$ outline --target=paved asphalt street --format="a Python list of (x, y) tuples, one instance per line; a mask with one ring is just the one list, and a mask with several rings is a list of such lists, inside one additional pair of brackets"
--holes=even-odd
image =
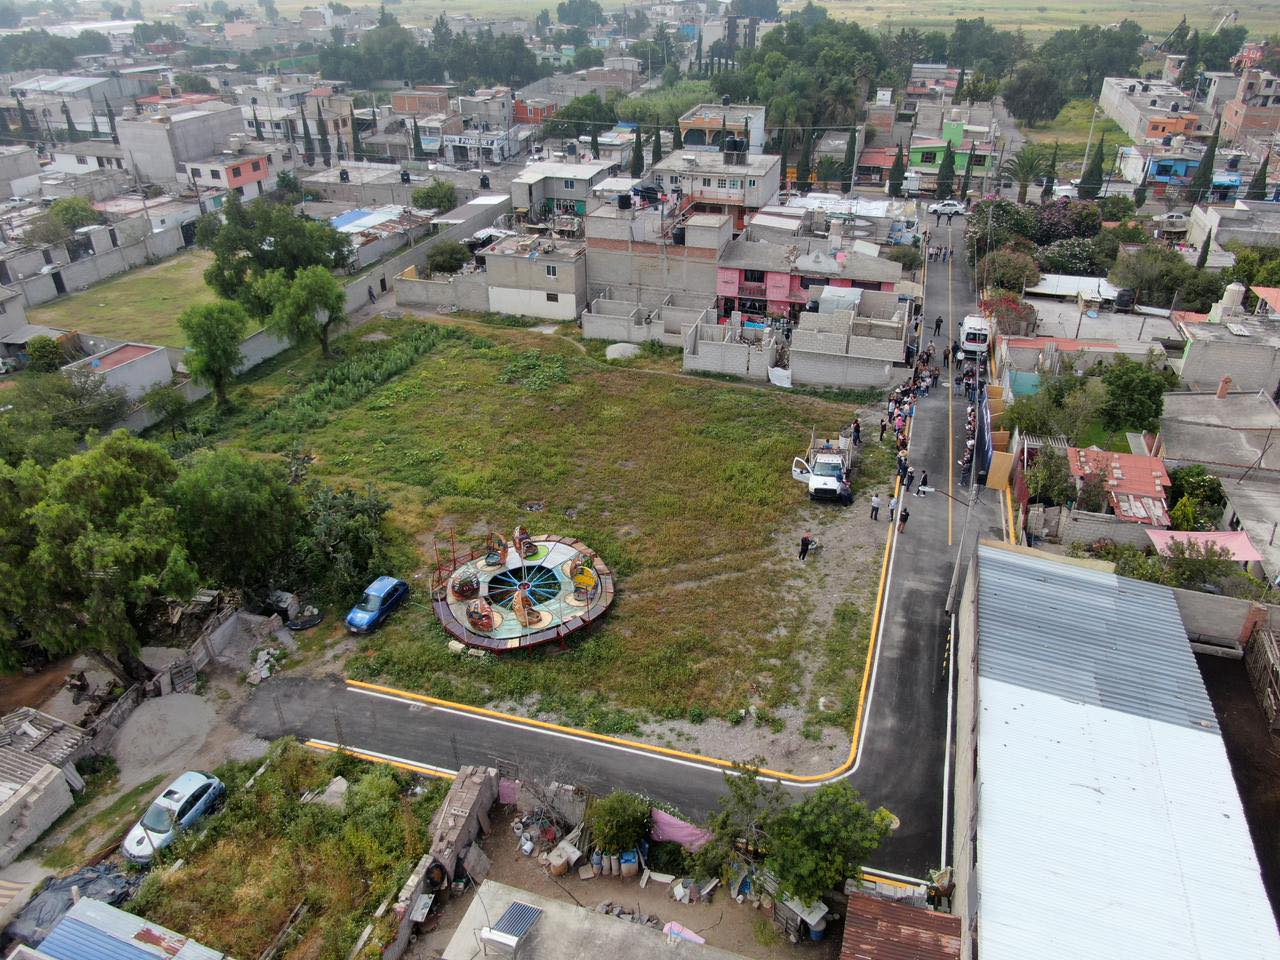
[[(943, 787), (947, 732), (948, 683), (947, 660), (948, 620), (944, 608), (968, 504), (968, 492), (958, 489), (959, 469), (955, 464), (964, 440), (964, 401), (942, 386), (918, 405), (909, 452), (918, 477), (926, 469), (935, 492), (906, 499), (911, 516), (891, 559), (884, 614), (857, 762), (847, 776), (869, 802), (889, 808), (902, 824), (875, 859), (874, 868), (921, 879), (943, 859)], [(256, 690), (237, 718), (241, 727), (267, 739), (290, 734), (450, 772), (465, 764), (497, 765), (511, 775), (553, 777), (600, 789), (635, 789), (671, 803), (695, 818), (710, 812), (723, 789), (723, 774), (717, 767), (513, 722), (350, 688), (337, 676), (328, 681), (280, 676)], [(939, 313), (945, 318), (941, 350), (974, 303), (968, 273), (961, 258), (928, 265), (924, 327), (926, 340)], [(1000, 503), (995, 492), (982, 490), (966, 543), (971, 551), (976, 534), (1001, 536)], [(950, 242), (959, 249), (965, 225), (959, 216), (949, 230)], [(945, 219), (940, 227), (929, 224), (935, 243), (948, 241)], [(796, 793), (811, 787), (789, 786)]]

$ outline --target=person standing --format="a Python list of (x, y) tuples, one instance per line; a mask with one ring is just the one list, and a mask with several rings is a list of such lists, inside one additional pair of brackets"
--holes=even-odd
[(941, 334), (943, 323), (943, 318), (941, 314), (935, 319), (934, 326), (934, 331), (933, 335), (936, 337)]
[(856, 418), (855, 419), (852, 426), (852, 444), (856, 447), (861, 445), (861, 428), (860, 419)]
[(880, 433), (879, 437), (880, 443), (884, 441), (888, 425), (888, 419), (882, 417), (880, 428)]
[(913, 467), (908, 467), (904, 480), (904, 491), (909, 494), (915, 478), (915, 472)]
[(870, 519), (873, 521), (878, 521), (878, 515), (881, 504), (881, 500), (878, 493), (872, 495), (870, 502)]
[(810, 534), (806, 532), (801, 538), (799, 548), (799, 560), (804, 561), (814, 541)]
[(922, 471), (918, 486), (916, 491), (915, 496), (922, 497), (926, 495), (926, 490), (928, 483), (928, 473), (926, 469)]
[(905, 505), (904, 505), (900, 511), (898, 517), (898, 533), (903, 533), (909, 518), (909, 511)]
[(890, 523), (892, 523), (899, 505), (899, 497), (895, 495), (890, 500), (888, 506), (888, 518)]

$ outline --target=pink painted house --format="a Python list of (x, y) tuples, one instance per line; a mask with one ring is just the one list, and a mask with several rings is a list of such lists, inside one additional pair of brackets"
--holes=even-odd
[(850, 287), (892, 292), (903, 277), (901, 264), (870, 255), (842, 250), (831, 254), (826, 238), (796, 239), (791, 245), (740, 239), (729, 243), (721, 256), (717, 271), (716, 291), (719, 316), (724, 319), (736, 310), (749, 317), (786, 317), (794, 321), (821, 286)]

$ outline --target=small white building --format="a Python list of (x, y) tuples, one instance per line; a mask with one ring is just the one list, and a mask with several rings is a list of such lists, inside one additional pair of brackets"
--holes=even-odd
[(167, 383), (172, 379), (174, 372), (168, 352), (164, 347), (135, 343), (123, 343), (63, 367), (64, 372), (81, 369), (87, 369), (101, 376), (108, 386), (121, 388), (130, 400), (137, 400), (154, 386)]

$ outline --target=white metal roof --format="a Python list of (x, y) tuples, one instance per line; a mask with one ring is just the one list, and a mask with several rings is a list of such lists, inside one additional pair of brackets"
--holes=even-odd
[(525, 166), (522, 171), (513, 178), (512, 183), (535, 184), (544, 178), (589, 179), (615, 165), (610, 161), (600, 161), (585, 160), (576, 163), (555, 161), (544, 161), (532, 163)]
[(1114, 300), (1119, 290), (1106, 279), (1091, 277), (1083, 277), (1066, 275), (1044, 274), (1038, 283), (1025, 289), (1024, 294), (1059, 297), (1075, 297), (1082, 293), (1087, 297), (1103, 300)]
[(1280, 942), (1228, 760), (1171, 590), (1040, 555), (981, 545), (978, 570), (978, 818), (977, 822), (978, 954), (985, 960), (1024, 960), (1029, 957), (1195, 960), (1280, 957)]

